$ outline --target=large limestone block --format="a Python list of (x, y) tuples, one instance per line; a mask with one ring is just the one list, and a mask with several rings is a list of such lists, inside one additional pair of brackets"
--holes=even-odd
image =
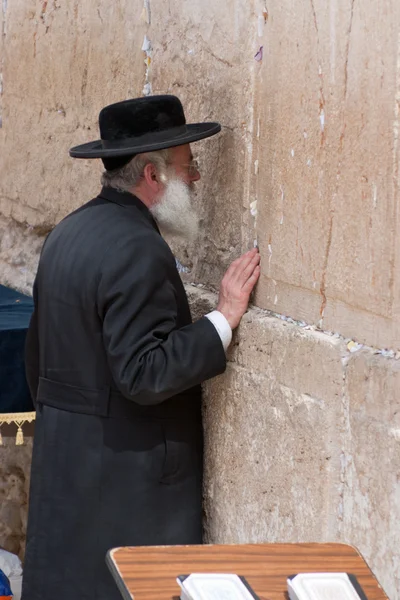
[[(2, 75), (0, 146), (0, 213), (9, 221), (36, 228), (38, 234), (47, 232), (64, 216), (97, 194), (102, 166), (101, 161), (73, 160), (67, 154), (71, 146), (98, 138), (97, 115), (105, 104), (148, 93), (170, 93), (178, 95), (184, 103), (188, 121), (213, 120), (221, 122), (223, 130), (219, 136), (193, 145), (193, 151), (199, 158), (204, 179), (199, 183), (196, 204), (203, 225), (199, 241), (195, 247), (175, 243), (174, 247), (182, 262), (192, 269), (192, 278), (216, 285), (227, 263), (242, 249), (241, 227), (243, 206), (248, 207), (247, 148), (251, 140), (254, 38), (253, 29), (256, 17), (252, 5), (244, 0), (231, 0), (228, 4), (209, 0), (177, 0), (166, 5), (162, 3), (122, 0), (117, 2), (69, 0), (65, 2), (14, 0), (3, 5), (4, 34), (1, 38), (2, 49), (0, 70)], [(0, 253), (0, 258), (9, 265), (6, 276), (21, 288), (21, 274), (18, 267), (10, 263), (15, 257)], [(34, 273), (34, 264), (28, 261), (22, 266), (28, 268), (27, 287)], [(149, 55), (142, 49), (145, 35), (150, 45)], [(21, 246), (25, 232), (21, 228)]]
[(400, 598), (400, 550), (399, 546), (400, 532), (399, 526), (400, 520), (400, 361), (389, 360), (367, 352), (362, 352), (354, 357), (348, 367), (346, 377), (347, 415), (350, 434), (343, 463), (343, 522), (341, 528), (341, 535), (363, 550), (365, 557), (374, 567), (375, 573), (382, 573), (381, 580), (390, 598)]
[(229, 364), (227, 374), (207, 386), (206, 425), (207, 436), (206, 469), (207, 476), (206, 509), (209, 540), (223, 542), (297, 541), (303, 539), (326, 540), (329, 522), (319, 517), (334, 512), (335, 479), (338, 468), (338, 439), (332, 439), (332, 420), (339, 419), (339, 406), (328, 408), (325, 400), (301, 393), (256, 372), (249, 373)]
[(263, 35), (264, 55), (256, 80), (255, 103), (256, 134), (254, 140), (253, 160), (258, 163), (251, 188), (258, 212), (256, 226), (263, 259), (263, 271), (257, 295), (257, 305), (313, 323), (322, 322), (323, 327), (377, 347), (400, 347), (399, 287), (400, 283), (399, 191), (400, 3), (390, 0), (383, 9), (380, 3), (349, 0), (314, 0), (294, 3), (285, 1), (268, 3), (269, 19)]
[(67, 213), (91, 198), (98, 187), (100, 161), (74, 161), (68, 157), (68, 147), (98, 137), (96, 121), (99, 110), (106, 103), (141, 94), (145, 69), (141, 48), (146, 25), (140, 18), (143, 2), (122, 0), (117, 3), (70, 0), (62, 3), (18, 0), (13, 2), (4, 3), (6, 31), (3, 42), (2, 74), (3, 78), (2, 111), (2, 128), (0, 132), (1, 179), (0, 184), (0, 212), (23, 223), (51, 227)]
[(260, 314), (255, 310), (245, 316), (230, 353), (227, 373), (207, 384), (205, 424), (208, 439), (206, 458), (207, 477), (206, 504), (210, 539), (220, 541), (225, 540), (233, 542), (320, 540), (329, 537), (330, 521), (336, 511), (336, 490), (339, 484), (340, 450), (345, 432), (342, 411), (343, 376), (341, 358), (342, 345), (338, 339), (312, 332), (303, 332), (294, 326)]

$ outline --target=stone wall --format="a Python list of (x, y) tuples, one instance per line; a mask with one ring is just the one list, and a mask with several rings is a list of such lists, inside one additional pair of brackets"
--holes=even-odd
[[(349, 543), (359, 549), (392, 599), (398, 598), (400, 587), (400, 553), (399, 549), (400, 495), (400, 362), (383, 356), (367, 346), (351, 354), (342, 336), (323, 333), (308, 326), (301, 327), (278, 318), (268, 311), (253, 308), (245, 316), (232, 344), (226, 373), (205, 385), (206, 472), (205, 505), (208, 541), (236, 543), (257, 542), (337, 541)], [(216, 305), (215, 295), (187, 286), (194, 311), (200, 314)]]
[(32, 437), (26, 438), (24, 445), (15, 446), (15, 434), (9, 437), (4, 436), (4, 429), (12, 429), (12, 426), (3, 426), (3, 443), (0, 447), (0, 547), (18, 555), (22, 558), (24, 554), (26, 533), (28, 498), (30, 474), (30, 464), (32, 452)]
[(144, 93), (175, 93), (183, 100), (189, 120), (218, 120), (223, 124), (221, 135), (193, 146), (203, 173), (197, 203), (204, 227), (196, 247), (175, 246), (176, 255), (191, 270), (185, 277), (195, 312), (200, 314), (216, 303), (215, 297), (193, 286), (190, 281), (214, 290), (230, 260), (257, 241), (262, 257), (262, 274), (252, 307), (235, 337), (226, 374), (207, 384), (205, 419), (207, 450), (205, 500), (209, 541), (306, 541), (339, 540), (357, 545), (393, 600), (400, 600), (399, 507), (400, 386), (398, 352), (400, 348), (399, 230), (400, 4), (394, 0), (381, 3), (352, 0), (247, 1), (173, 0), (65, 1), (5, 0), (0, 18), (0, 118), (0, 281), (29, 292), (44, 234), (67, 213), (97, 193), (101, 169), (98, 162), (69, 159), (68, 147), (97, 138), (97, 114), (104, 104)]
[(257, 304), (340, 333), (376, 347), (400, 348), (400, 224), (399, 198), (400, 56), (400, 3), (390, 0), (383, 5), (372, 1), (342, 0), (312, 0), (296, 2), (296, 8), (286, 1), (269, 3), (270, 17), (263, 34), (264, 56), (256, 80), (254, 116), (257, 132), (253, 157), (257, 167), (251, 188), (258, 207), (257, 226), (259, 242), (265, 253), (264, 270), (257, 294)]

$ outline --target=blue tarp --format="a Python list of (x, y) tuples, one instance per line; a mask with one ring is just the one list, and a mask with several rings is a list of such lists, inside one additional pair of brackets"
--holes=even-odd
[(26, 334), (33, 308), (33, 301), (31, 297), (24, 295), (4, 286), (0, 285), (0, 413), (21, 412), (28, 412), (34, 410), (30, 396), (25, 376), (24, 355), (24, 349)]

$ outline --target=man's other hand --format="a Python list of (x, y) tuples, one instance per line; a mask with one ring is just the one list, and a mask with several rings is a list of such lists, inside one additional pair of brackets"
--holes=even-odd
[(235, 329), (239, 324), (243, 315), (247, 309), (250, 295), (260, 275), (260, 257), (258, 249), (254, 248), (235, 260), (228, 269), (222, 281), (219, 294), (219, 300), (217, 308), (226, 318), (231, 328)]

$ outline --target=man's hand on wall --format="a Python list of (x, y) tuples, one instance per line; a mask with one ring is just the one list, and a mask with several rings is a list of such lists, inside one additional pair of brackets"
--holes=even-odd
[(258, 249), (254, 248), (235, 260), (228, 269), (222, 281), (219, 294), (219, 300), (217, 308), (225, 317), (233, 330), (238, 326), (243, 315), (247, 309), (250, 295), (260, 275), (260, 257)]

